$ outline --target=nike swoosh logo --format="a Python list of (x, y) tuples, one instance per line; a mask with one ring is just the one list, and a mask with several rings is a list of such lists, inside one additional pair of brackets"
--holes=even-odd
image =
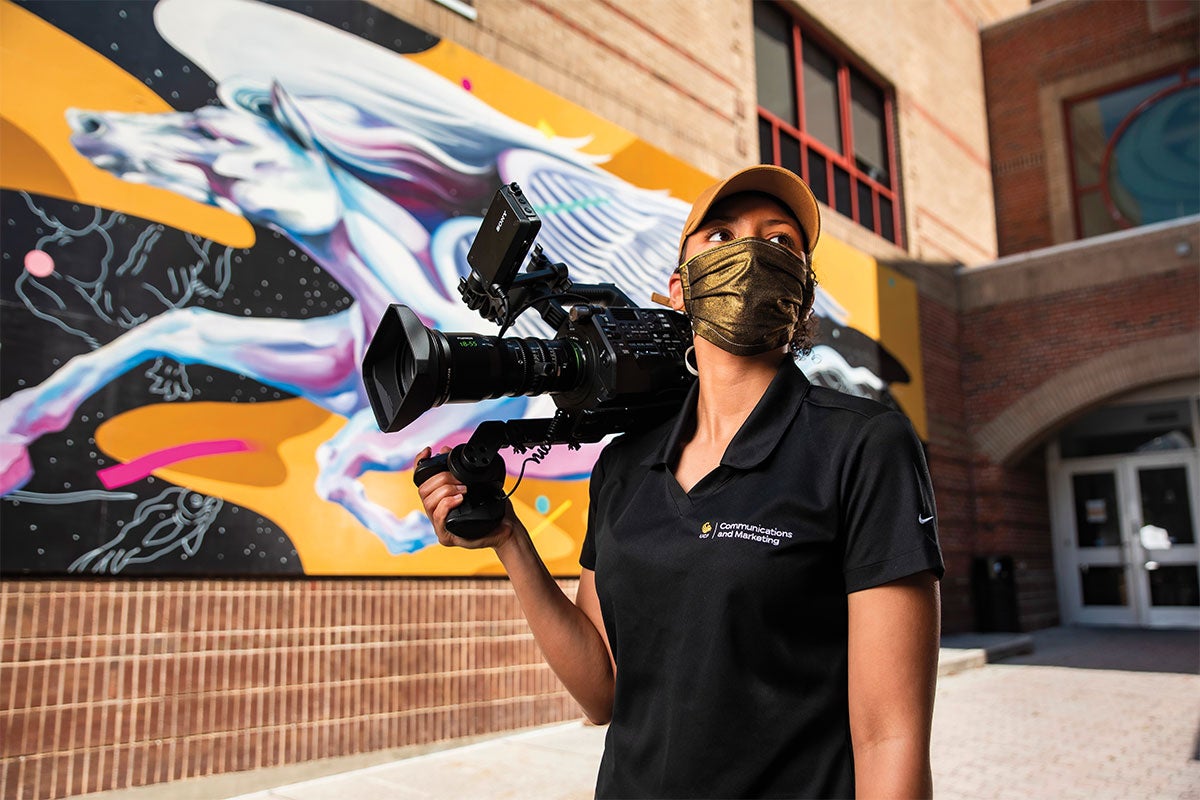
[(932, 514), (928, 516), (918, 516), (918, 520), (919, 524), (925, 524), (933, 520), (934, 516)]

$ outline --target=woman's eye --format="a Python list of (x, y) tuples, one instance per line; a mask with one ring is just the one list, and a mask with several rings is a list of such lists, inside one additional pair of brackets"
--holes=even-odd
[(726, 229), (715, 229), (706, 236), (706, 241), (713, 242), (723, 242), (731, 240), (732, 238), (731, 234)]
[(789, 249), (792, 249), (794, 245), (794, 241), (790, 235), (783, 233), (777, 233), (768, 237), (768, 241), (772, 242)]

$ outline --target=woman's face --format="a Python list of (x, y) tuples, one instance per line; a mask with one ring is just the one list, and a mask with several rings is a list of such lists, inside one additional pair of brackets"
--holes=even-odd
[[(758, 237), (786, 247), (797, 255), (807, 267), (810, 262), (806, 253), (804, 236), (794, 216), (782, 205), (767, 195), (756, 193), (740, 193), (724, 199), (714, 205), (701, 225), (685, 239), (681, 263), (708, 249), (739, 238)], [(684, 311), (682, 284), (677, 270), (670, 278), (669, 286), (671, 305), (677, 311)]]
[(786, 208), (766, 195), (755, 193), (742, 193), (723, 199), (712, 208), (702, 224), (685, 240), (683, 255), (684, 262), (707, 249), (739, 238), (752, 237), (762, 238), (790, 249), (808, 265), (808, 257), (804, 250), (804, 237), (795, 218)]

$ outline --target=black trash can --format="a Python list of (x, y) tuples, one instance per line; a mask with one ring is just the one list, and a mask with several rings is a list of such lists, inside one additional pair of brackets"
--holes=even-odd
[(980, 632), (1016, 632), (1020, 630), (1014, 565), (1011, 556), (980, 556), (972, 560), (971, 584), (975, 613), (976, 630)]

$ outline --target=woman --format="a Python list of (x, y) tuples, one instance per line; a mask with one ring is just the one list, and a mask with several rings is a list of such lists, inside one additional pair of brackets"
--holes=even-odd
[(648, 434), (622, 437), (605, 448), (592, 474), (589, 519), (576, 602), (565, 597), (540, 561), (524, 527), (511, 510), (490, 537), (469, 543), (445, 532), (445, 514), (462, 502), (464, 487), (444, 472), (419, 489), (442, 544), (495, 548), (547, 660), (592, 721), (610, 724), (597, 787), (599, 797), (921, 797), (932, 793), (928, 751), (938, 648), (938, 580), (942, 573), (928, 473), (921, 449), (905, 417), (878, 404), (808, 384), (790, 354), (809, 348), (814, 281), (810, 260), (820, 229), (819, 209), (807, 185), (787, 170), (757, 165), (706, 189), (693, 207), (680, 240), (680, 268), (670, 279), (670, 303), (690, 316), (696, 336), (690, 362), (699, 380), (677, 419)]

